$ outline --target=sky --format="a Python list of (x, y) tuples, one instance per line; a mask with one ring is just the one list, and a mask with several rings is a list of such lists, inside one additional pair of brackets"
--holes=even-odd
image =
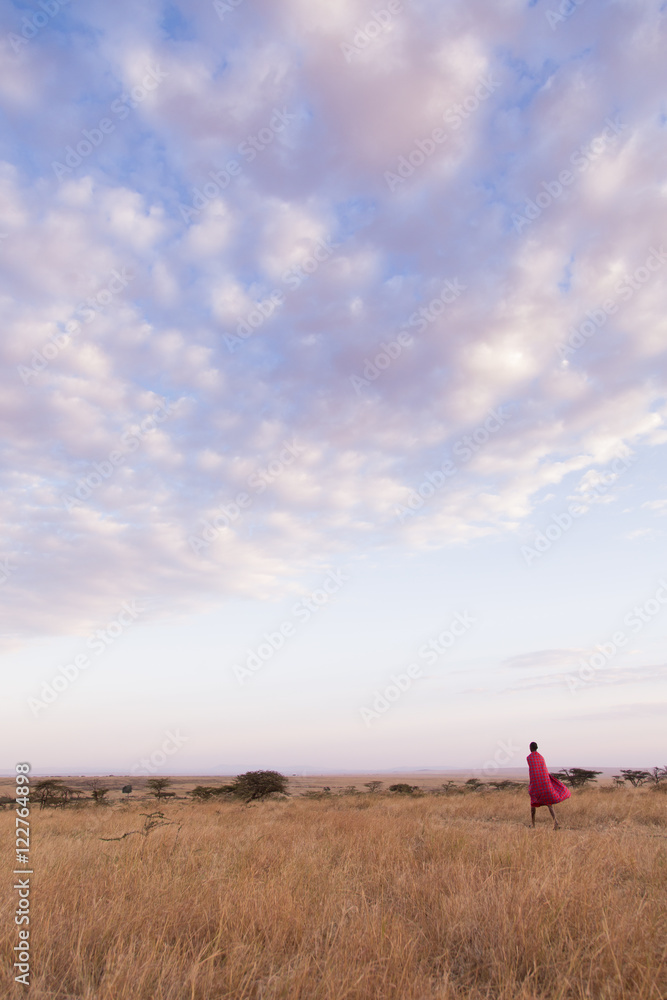
[(663, 766), (667, 688), (666, 277), (667, 3), (630, 0), (374, 0), (9, 1), (0, 8), (0, 253), (2, 326), (0, 602), (3, 691), (0, 734), (5, 774), (23, 759), (40, 773), (225, 774), (263, 768), (302, 773), (432, 767), (477, 769), (486, 774), (524, 765), (529, 742), (536, 739), (550, 766)]

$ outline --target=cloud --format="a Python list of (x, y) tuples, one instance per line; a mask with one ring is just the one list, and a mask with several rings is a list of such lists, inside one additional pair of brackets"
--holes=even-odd
[[(639, 667), (611, 667), (600, 670), (596, 673), (593, 682), (576, 680), (578, 687), (582, 690), (600, 685), (615, 686), (620, 686), (658, 682), (667, 680), (667, 664), (658, 664)], [(566, 672), (561, 672), (523, 679), (505, 689), (506, 691), (529, 690), (547, 687), (566, 687)]]
[[(665, 188), (655, 166), (664, 137), (655, 85), (663, 76), (656, 12), (618, 3), (595, 21), (583, 10), (553, 33), (539, 8), (511, 2), (488, 9), (479, 2), (409, 4), (379, 39), (347, 64), (341, 47), (369, 17), (365, 4), (242, 4), (221, 22), (211, 5), (176, 5), (182, 20), (164, 21), (162, 4), (91, 3), (62, 12), (0, 74), (12, 142), (0, 167), (2, 306), (3, 550), (17, 567), (3, 586), (7, 635), (86, 630), (123, 598), (160, 595), (155, 614), (202, 607), (232, 593), (268, 597), (347, 554), (386, 544), (431, 548), (517, 532), (549, 490), (583, 491), (615, 455), (657, 446), (665, 439), (661, 390), (665, 268), (630, 294), (619, 292), (665, 235), (655, 205)], [(501, 405), (512, 406), (512, 419), (412, 518), (396, 520), (397, 506)], [(294, 438), (303, 444), (303, 457), (253, 497), (252, 507), (198, 557), (188, 541)], [(93, 473), (128, 427), (144, 419), (164, 399), (178, 407), (80, 508), (67, 510), (62, 492)], [(511, 221), (616, 116), (627, 125), (521, 233)], [(618, 299), (618, 311), (564, 365), (556, 347), (607, 297)], [(403, 329), (412, 341), (359, 395), (349, 381)], [(60, 180), (52, 167), (85, 139), (106, 117), (115, 127)], [(420, 313), (450, 280), (465, 284), (466, 293), (423, 325)], [(18, 9), (1, 12), (5, 34), (21, 29)], [(160, 83), (139, 97), (147, 72), (158, 67)], [(115, 273), (132, 275), (122, 290), (107, 296)], [(474, 97), (483, 79), (496, 81), (488, 98)], [(392, 191), (384, 175), (402, 166), (401, 181)], [(322, 240), (337, 244), (324, 260), (315, 256)], [(61, 348), (67, 325), (78, 317), (79, 329)], [(268, 28), (259, 39), (254, 24), (260, 15)], [(297, 281), (293, 268), (315, 260)]]
[(646, 502), (641, 505), (643, 510), (644, 509), (652, 510), (661, 515), (667, 513), (667, 499), (658, 499), (658, 500)]
[(667, 701), (657, 702), (625, 704), (578, 716), (579, 720), (585, 721), (624, 720), (630, 721), (640, 718), (656, 716), (664, 716), (667, 706)]
[(517, 655), (502, 661), (501, 667), (512, 669), (548, 669), (557, 666), (567, 667), (573, 665), (581, 658), (585, 658), (590, 651), (582, 648), (572, 649), (543, 650)]

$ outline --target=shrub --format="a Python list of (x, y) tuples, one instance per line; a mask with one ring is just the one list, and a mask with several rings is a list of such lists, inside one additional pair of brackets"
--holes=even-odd
[(189, 793), (196, 801), (205, 801), (214, 797), (229, 796), (236, 794), (236, 784), (228, 784), (219, 786), (197, 786)]
[(466, 790), (475, 791), (479, 790), (485, 787), (485, 785), (480, 779), (474, 777), (469, 779), (465, 783)]
[(416, 792), (420, 791), (419, 787), (404, 783), (397, 783), (389, 786), (389, 791), (399, 794), (413, 794)]
[(275, 792), (287, 794), (288, 778), (276, 771), (269, 770), (249, 771), (236, 777), (233, 787), (234, 793), (248, 802), (255, 800), (260, 800)]

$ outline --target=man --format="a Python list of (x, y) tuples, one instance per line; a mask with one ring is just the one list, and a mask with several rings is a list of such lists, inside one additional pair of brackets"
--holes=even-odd
[(531, 826), (535, 828), (535, 818), (536, 808), (546, 805), (554, 821), (554, 831), (560, 828), (554, 812), (553, 805), (569, 798), (571, 794), (569, 789), (558, 780), (550, 775), (543, 757), (538, 751), (537, 743), (530, 742), (530, 752), (527, 758), (529, 769), (529, 790), (531, 801)]

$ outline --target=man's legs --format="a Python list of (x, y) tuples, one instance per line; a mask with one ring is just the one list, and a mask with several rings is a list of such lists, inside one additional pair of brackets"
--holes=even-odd
[(534, 829), (535, 825), (536, 806), (535, 808), (535, 806), (531, 806), (531, 825)]
[(559, 829), (559, 825), (552, 805), (548, 805), (548, 808), (551, 815), (554, 821), (554, 825), (553, 829), (555, 830)]

